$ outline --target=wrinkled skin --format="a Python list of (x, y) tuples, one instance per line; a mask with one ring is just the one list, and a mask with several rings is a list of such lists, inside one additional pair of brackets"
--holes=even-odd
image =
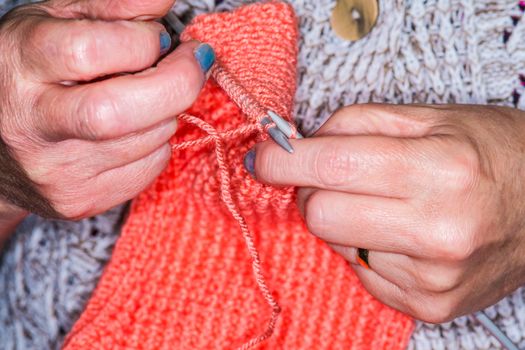
[[(381, 301), (421, 320), (438, 323), (487, 307), (525, 283), (525, 168), (525, 113), (514, 109), (479, 106), (410, 106), (363, 105), (345, 108), (336, 113), (312, 138), (294, 142), (295, 154), (291, 157), (270, 141), (256, 146), (255, 172), (257, 180), (274, 185), (294, 185), (299, 187), (299, 206), (311, 233), (323, 240), (350, 262), (366, 288)], [(356, 260), (356, 247), (369, 249), (370, 270), (359, 265)]]
[(0, 237), (7, 235), (29, 210), (48, 217), (77, 220), (98, 214), (134, 197), (148, 186), (167, 165), (171, 152), (168, 142), (178, 126), (174, 117), (186, 109), (194, 102), (206, 78), (193, 54), (197, 42), (184, 43), (157, 64), (162, 55), (160, 37), (165, 28), (153, 20), (163, 16), (175, 1), (161, 0), (56, 0), (18, 8), (6, 15), (0, 23), (0, 132), (3, 141), (0, 145), (0, 196)]
[[(312, 138), (294, 142), (296, 153), (290, 156), (270, 142), (257, 146), (256, 175), (260, 181), (277, 185), (299, 185), (299, 206), (312, 233), (324, 240), (351, 263), (366, 288), (380, 300), (419, 319), (431, 322), (442, 322), (492, 304), (525, 282), (524, 205), (523, 167), (525, 116), (518, 110), (477, 106), (393, 106), (363, 105), (342, 109)], [(191, 55), (196, 43), (186, 43), (151, 69), (160, 57), (159, 35), (165, 28), (151, 20), (162, 16), (174, 1), (117, 0), (48, 1), (16, 9), (0, 22), (0, 133), (3, 142), (0, 146), (1, 177), (0, 192), (6, 200), (0, 201), (0, 237), (7, 234), (30, 210), (52, 217), (79, 219), (97, 214), (133, 197), (150, 184), (166, 165), (170, 156), (168, 141), (177, 128), (174, 116), (192, 104), (206, 78)], [(369, 249), (371, 271), (356, 264), (356, 246)], [(122, 72), (138, 74), (112, 76)]]

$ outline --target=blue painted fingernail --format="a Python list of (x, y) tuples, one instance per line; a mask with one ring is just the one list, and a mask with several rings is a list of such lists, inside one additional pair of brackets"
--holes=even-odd
[(253, 149), (246, 154), (246, 155), (244, 159), (244, 166), (247, 171), (255, 178), (255, 169), (256, 151)]
[(198, 46), (194, 51), (194, 55), (204, 73), (207, 73), (213, 65), (215, 61), (216, 57), (215, 53), (212, 47), (208, 44), (203, 43)]
[(162, 32), (160, 35), (160, 47), (161, 53), (162, 55), (168, 52), (171, 47), (172, 41), (170, 34), (166, 32)]

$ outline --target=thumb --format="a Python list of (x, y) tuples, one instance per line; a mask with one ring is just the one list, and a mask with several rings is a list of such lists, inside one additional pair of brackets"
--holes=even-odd
[(164, 16), (174, 4), (175, 0), (77, 0), (73, 1), (69, 0), (53, 0), (50, 5), (61, 13), (69, 14), (66, 17), (99, 19), (106, 20), (120, 20), (118, 19), (129, 20), (134, 19), (147, 20), (156, 19)]
[(439, 123), (442, 107), (438, 106), (432, 107), (416, 105), (361, 104), (343, 108), (338, 111), (316, 132), (315, 136), (331, 136), (344, 135), (349, 136), (356, 135), (383, 136), (405, 138), (415, 138), (427, 136), (433, 134)]

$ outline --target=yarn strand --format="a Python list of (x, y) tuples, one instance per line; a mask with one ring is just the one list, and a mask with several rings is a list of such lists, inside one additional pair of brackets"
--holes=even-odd
[(252, 268), (255, 279), (259, 289), (264, 298), (272, 310), (271, 316), (265, 331), (259, 335), (254, 337), (244, 344), (236, 349), (238, 350), (245, 350), (250, 349), (266, 340), (273, 334), (281, 309), (278, 303), (271, 293), (263, 273), (259, 253), (255, 245), (253, 236), (245, 220), (232, 196), (231, 179), (226, 160), (224, 145), (224, 135), (237, 135), (242, 134), (241, 129), (244, 132), (253, 132), (255, 126), (240, 128), (237, 132), (219, 133), (213, 126), (199, 118), (186, 114), (181, 114), (179, 119), (196, 126), (207, 133), (209, 136), (196, 141), (190, 141), (176, 145), (172, 148), (179, 150), (196, 145), (208, 144), (212, 139), (215, 143), (215, 149), (216, 157), (219, 168), (221, 197), (228, 210), (232, 216), (238, 223), (240, 228), (248, 251), (252, 261)]
[[(232, 139), (243, 136), (247, 136), (259, 130), (259, 128), (255, 125), (249, 124), (251, 125), (245, 125), (233, 130), (229, 130), (224, 132), (217, 132), (218, 136), (222, 139)], [(209, 135), (195, 140), (186, 141), (176, 144), (172, 145), (172, 150), (181, 150), (189, 148), (197, 147), (206, 146), (215, 142), (215, 136)], [(189, 123), (184, 116), (180, 116), (179, 118)]]
[(261, 334), (254, 337), (236, 350), (245, 350), (250, 349), (263, 342), (273, 334), (281, 309), (278, 303), (271, 293), (262, 271), (261, 260), (252, 235), (244, 218), (232, 197), (231, 180), (225, 157), (224, 140), (247, 135), (256, 131), (268, 133), (269, 128), (277, 126), (272, 122), (263, 126), (262, 120), (267, 117), (267, 112), (264, 108), (227, 70), (217, 63), (212, 69), (212, 75), (218, 84), (244, 113), (250, 123), (236, 129), (220, 133), (213, 126), (199, 118), (186, 114), (179, 115), (179, 119), (196, 126), (206, 132), (208, 136), (195, 140), (188, 141), (173, 145), (172, 150), (180, 150), (192, 147), (203, 146), (215, 143), (215, 152), (219, 169), (221, 188), (221, 198), (232, 216), (238, 223), (252, 261), (252, 270), (259, 289), (272, 311), (266, 330)]

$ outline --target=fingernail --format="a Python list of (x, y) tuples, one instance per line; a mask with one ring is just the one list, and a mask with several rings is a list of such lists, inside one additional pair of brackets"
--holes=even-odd
[(255, 178), (255, 169), (256, 151), (253, 149), (246, 154), (246, 155), (244, 159), (244, 166), (247, 171)]
[(168, 52), (171, 47), (172, 41), (170, 34), (166, 32), (162, 32), (160, 35), (160, 45), (161, 55), (162, 55)]
[(213, 49), (209, 44), (203, 43), (198, 46), (195, 50), (194, 55), (204, 73), (207, 73), (213, 65), (215, 61), (216, 57), (215, 53)]

